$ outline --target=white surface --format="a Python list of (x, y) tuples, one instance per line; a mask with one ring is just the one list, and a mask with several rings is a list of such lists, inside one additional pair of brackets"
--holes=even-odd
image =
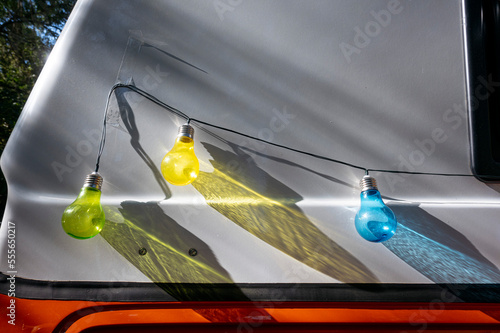
[[(86, 175), (93, 170), (106, 95), (117, 78), (133, 78), (135, 85), (195, 118), (300, 149), (372, 168), (399, 169), (402, 160), (412, 161), (415, 171), (469, 173), (469, 149), (466, 119), (450, 121), (448, 110), (465, 106), (465, 82), (460, 1), (400, 1), (400, 11), (348, 60), (339, 47), (343, 42), (355, 46), (356, 27), (364, 28), (374, 20), (371, 11), (385, 10), (395, 1), (234, 1), (223, 14), (215, 8), (218, 1), (82, 1), (78, 3), (28, 101), (1, 159), (2, 167), (9, 184), (9, 199), (1, 230), (0, 245), (2, 259), (6, 257), (6, 221), (16, 222), (17, 268), (19, 277), (45, 280), (148, 281), (147, 277), (117, 252), (100, 236), (83, 242), (66, 236), (59, 224), (63, 208), (75, 198)], [(386, 201), (394, 200), (413, 225), (437, 223), (436, 230), (452, 230), (451, 240), (465, 245), (445, 254), (440, 239), (427, 234), (430, 258), (450, 271), (431, 275), (419, 262), (421, 254), (394, 245), (365, 243), (356, 233), (353, 224), (359, 193), (356, 187), (362, 172), (258, 143), (242, 137), (206, 128), (223, 139), (255, 150), (246, 164), (255, 170), (245, 175), (259, 194), (272, 193), (284, 200), (292, 199), (309, 220), (308, 230), (317, 230), (348, 253), (381, 283), (423, 283), (500, 282), (498, 253), (500, 192), (472, 178), (455, 178), (374, 174)], [(138, 142), (155, 167), (147, 165), (131, 144), (131, 137), (119, 116), (116, 100), (111, 100), (107, 142), (100, 171), (104, 178), (103, 203), (120, 209), (120, 201), (157, 201), (165, 213), (189, 233), (205, 243), (234, 282), (248, 283), (303, 282), (371, 282), (355, 277), (343, 281), (318, 271), (250, 233), (206, 204), (203, 196), (193, 187), (160, 186), (153, 170), (172, 144), (178, 125), (183, 121), (130, 92), (126, 93), (140, 137)], [(197, 127), (195, 150), (204, 172), (213, 173), (212, 156), (207, 143), (235, 157), (232, 147)], [(134, 53), (126, 46), (131, 36), (166, 52), (144, 45), (129, 67), (121, 63)], [(490, 270), (478, 278), (473, 271), (460, 268), (468, 254)], [(420, 153), (417, 142), (427, 142), (428, 154)], [(458, 261), (454, 268), (446, 263), (451, 257)], [(6, 261), (1, 259), (0, 271), (7, 272)], [(278, 115), (289, 114), (285, 124)]]

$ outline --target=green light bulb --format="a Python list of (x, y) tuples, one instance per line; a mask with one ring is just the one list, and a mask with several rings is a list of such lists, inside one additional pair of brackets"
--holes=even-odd
[(96, 172), (95, 172), (87, 176), (85, 183), (76, 200), (65, 209), (62, 218), (62, 227), (67, 234), (78, 239), (86, 239), (94, 237), (101, 232), (105, 222), (105, 215), (102, 207), (100, 201), (103, 178)]
[(173, 147), (164, 157), (161, 164), (161, 171), (164, 178), (171, 184), (181, 186), (190, 184), (197, 178), (199, 171), (199, 162), (194, 153), (194, 142), (193, 138), (194, 134), (194, 129), (188, 123), (179, 127), (178, 135), (176, 139)]

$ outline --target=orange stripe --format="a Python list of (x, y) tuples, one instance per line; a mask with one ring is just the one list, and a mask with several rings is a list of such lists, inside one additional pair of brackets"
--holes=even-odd
[[(293, 302), (265, 303), (266, 309), (254, 302), (112, 302), (33, 300), (8, 297), (0, 294), (0, 307), (3, 318), (0, 319), (0, 332), (35, 332), (40, 333), (51, 332), (55, 329), (67, 329), (69, 333), (78, 332), (84, 329), (99, 326), (126, 324), (184, 324), (201, 325), (200, 327), (214, 327), (219, 324), (252, 323), (251, 327), (265, 327), (270, 325), (305, 324), (356, 324), (371, 323), (375, 325), (412, 324), (422, 323), (442, 325), (463, 323), (465, 325), (488, 325), (500, 329), (500, 304), (444, 303), (439, 307), (431, 303), (344, 302), (340, 303), (316, 302)], [(15, 308), (15, 325), (9, 325), (9, 314), (13, 304)]]
[(499, 324), (499, 321), (478, 310), (461, 310), (431, 309), (422, 307), (421, 309), (414, 309), (410, 310), (406, 309), (379, 310), (373, 309), (266, 309), (278, 322), (297, 323), (412, 323), (416, 324), (423, 323), (460, 323), (483, 324)]

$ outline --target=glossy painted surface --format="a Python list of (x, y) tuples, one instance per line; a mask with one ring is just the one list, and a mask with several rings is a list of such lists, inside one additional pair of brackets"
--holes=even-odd
[[(489, 304), (451, 304), (441, 308), (437, 302), (431, 307), (424, 303), (353, 303), (291, 302), (274, 303), (216, 302), (189, 302), (185, 303), (175, 302), (99, 302), (14, 299), (17, 309), (17, 318), (14, 326), (3, 320), (0, 324), (2, 332), (24, 332), (28, 330), (41, 333), (78, 332), (146, 332), (222, 332), (226, 331), (287, 332), (362, 332), (370, 331), (391, 332), (407, 331), (412, 332), (460, 332), (477, 333), (496, 332), (500, 327), (500, 319), (497, 306)], [(4, 295), (0, 295), (0, 306), (5, 307), (10, 306), (10, 299)]]
[[(360, 238), (353, 224), (359, 205), (359, 170), (287, 151), (230, 133), (194, 123), (197, 133), (194, 146), (201, 167), (194, 183), (180, 187), (165, 182), (159, 165), (170, 148), (178, 126), (185, 121), (130, 90), (118, 89), (111, 99), (107, 121), (107, 140), (99, 171), (104, 178), (101, 200), (107, 221), (100, 235), (84, 241), (68, 237), (58, 221), (80, 188), (82, 176), (93, 170), (107, 94), (115, 82), (132, 83), (192, 117), (284, 145), (371, 168), (470, 174), (470, 162), (463, 28), (461, 1), (388, 1), (384, 0), (356, 1), (170, 1), (80, 0), (51, 54), (0, 160), (9, 186), (8, 204), (0, 231), (0, 257), (7, 257), (8, 222), (16, 223), (17, 274), (23, 278), (42, 281), (135, 282), (211, 284), (366, 284), (500, 284), (499, 227), (500, 187), (469, 177), (375, 174), (385, 203), (394, 213), (399, 223), (396, 235), (383, 243), (369, 243)], [(2, 259), (0, 269), (4, 274), (10, 269)], [(179, 290), (168, 290), (166, 294), (179, 296)], [(238, 297), (247, 297), (240, 289)]]

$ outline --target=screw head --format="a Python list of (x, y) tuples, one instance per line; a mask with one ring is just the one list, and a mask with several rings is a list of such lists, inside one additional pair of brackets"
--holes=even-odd
[(142, 248), (140, 249), (139, 249), (138, 253), (142, 256), (147, 254), (147, 250), (146, 248)]
[(196, 256), (198, 253), (198, 251), (194, 248), (190, 248), (188, 252), (190, 256)]

